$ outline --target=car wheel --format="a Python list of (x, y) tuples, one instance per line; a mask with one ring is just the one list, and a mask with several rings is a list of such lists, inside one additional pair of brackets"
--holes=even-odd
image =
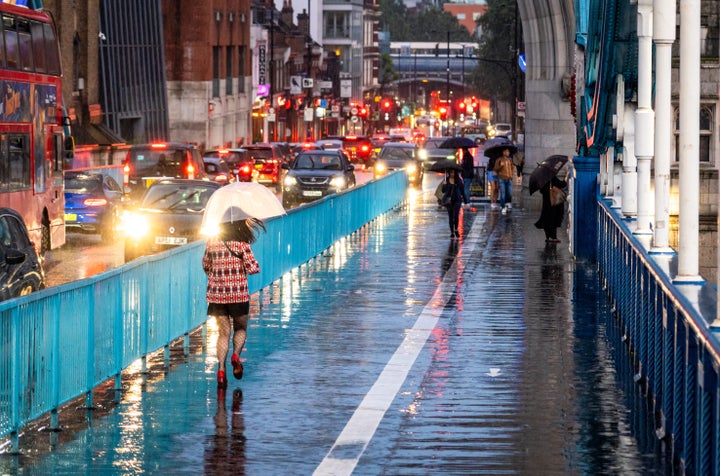
[(34, 291), (34, 286), (30, 283), (24, 283), (20, 289), (18, 295), (19, 296), (24, 296), (30, 294)]
[(43, 255), (51, 249), (51, 236), (49, 223), (43, 222), (41, 228), (41, 247), (40, 251)]

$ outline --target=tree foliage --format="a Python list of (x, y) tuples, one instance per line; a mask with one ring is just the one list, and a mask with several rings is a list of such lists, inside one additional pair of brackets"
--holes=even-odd
[(380, 0), (380, 9), (382, 13), (380, 17), (380, 29), (389, 32), (391, 41), (432, 41), (441, 43), (447, 41), (447, 32), (450, 32), (450, 41), (473, 41), (473, 37), (467, 29), (458, 23), (457, 19), (452, 14), (432, 5), (426, 4), (419, 4), (417, 9), (409, 10), (401, 0)]
[(521, 79), (516, 66), (516, 45), (515, 36), (517, 27), (517, 49), (522, 43), (521, 22), (516, 17), (517, 12), (515, 0), (488, 0), (488, 10), (478, 21), (481, 31), (478, 54), (481, 59), (472, 77), (473, 86), (482, 97), (513, 103), (515, 96), (515, 86)]

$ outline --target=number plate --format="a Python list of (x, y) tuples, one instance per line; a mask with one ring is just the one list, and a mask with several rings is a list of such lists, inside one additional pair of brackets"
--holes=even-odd
[(66, 222), (73, 222), (77, 221), (77, 216), (76, 214), (72, 214), (66, 213), (64, 218)]
[(187, 244), (187, 237), (177, 237), (157, 236), (155, 239), (155, 244), (166, 245), (182, 245)]
[(322, 191), (311, 190), (309, 191), (303, 191), (302, 194), (303, 196), (310, 197), (321, 197), (322, 195)]

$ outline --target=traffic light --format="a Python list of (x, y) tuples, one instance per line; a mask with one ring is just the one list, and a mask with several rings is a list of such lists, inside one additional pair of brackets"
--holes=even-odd
[(464, 114), (466, 110), (466, 105), (463, 99), (458, 102), (458, 112), (462, 114)]
[(389, 99), (384, 99), (382, 102), (382, 109), (387, 112), (388, 112), (392, 109), (393, 105), (393, 101)]
[(447, 119), (448, 114), (448, 110), (446, 106), (440, 106), (438, 111), (440, 119), (444, 121)]
[(358, 114), (359, 116), (364, 118), (368, 116), (369, 111), (367, 107), (363, 105), (358, 110)]

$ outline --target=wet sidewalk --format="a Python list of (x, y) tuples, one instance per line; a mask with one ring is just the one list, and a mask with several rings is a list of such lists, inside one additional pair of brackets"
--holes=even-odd
[(608, 310), (592, 266), (575, 265), (564, 243), (546, 246), (542, 231), (532, 227), (540, 212), (523, 208), (523, 196), (507, 216), (483, 202), (462, 213), (462, 238), (450, 240), (446, 212), (437, 208), (433, 194), (438, 178), (426, 177), (423, 191), (413, 191), (406, 207), (385, 215), (253, 298), (244, 379), (231, 382), (224, 396), (216, 391), (215, 327), (210, 321), (207, 338), (194, 332), (188, 357), (180, 347), (174, 348), (169, 368), (158, 358), (146, 374), (128, 371), (119, 403), (92, 410), (64, 410), (66, 431), (58, 434), (30, 430), (21, 439), (24, 456), (0, 458), (0, 474), (247, 474), (252, 475), (379, 474), (646, 474), (659, 468), (652, 444), (644, 439), (643, 421), (633, 407), (633, 394), (617, 384), (617, 350), (609, 339)]

